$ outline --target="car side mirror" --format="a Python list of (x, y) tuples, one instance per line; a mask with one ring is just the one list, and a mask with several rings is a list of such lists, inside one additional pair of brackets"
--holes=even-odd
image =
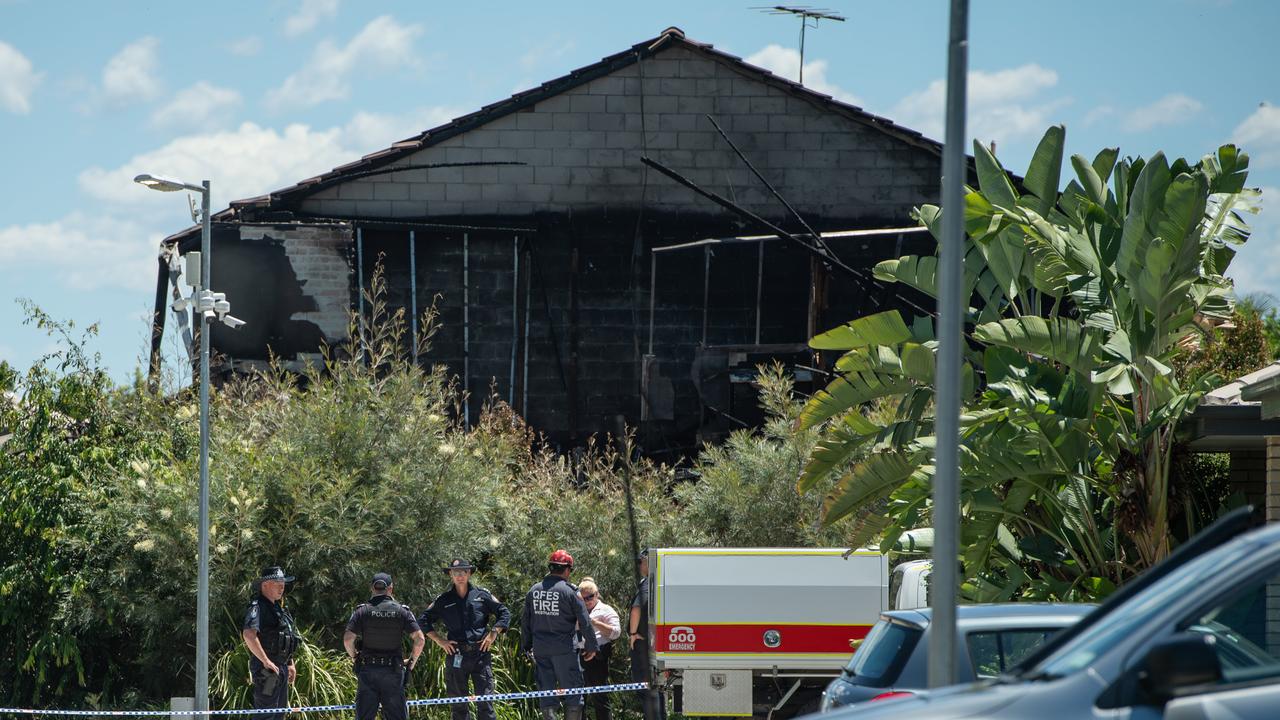
[(1201, 685), (1217, 683), (1222, 680), (1222, 669), (1216, 650), (1216, 639), (1213, 635), (1191, 632), (1183, 632), (1150, 648), (1139, 667), (1139, 683), (1149, 698), (1156, 703), (1161, 705), (1176, 696), (1181, 689)]

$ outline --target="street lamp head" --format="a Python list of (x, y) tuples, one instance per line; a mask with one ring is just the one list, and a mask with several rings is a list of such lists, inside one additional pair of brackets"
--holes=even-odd
[(148, 174), (139, 174), (134, 179), (135, 182), (151, 189), (164, 192), (173, 192), (185, 190), (197, 192), (203, 192), (204, 188), (179, 181), (155, 176)]

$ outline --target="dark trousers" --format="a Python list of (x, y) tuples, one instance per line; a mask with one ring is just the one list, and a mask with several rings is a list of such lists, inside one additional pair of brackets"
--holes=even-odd
[[(288, 701), (288, 666), (289, 662), (288, 658), (271, 658), (279, 669), (279, 674), (268, 671), (256, 657), (250, 659), (250, 671), (253, 683), (253, 700), (255, 709), (287, 707)], [(282, 713), (262, 714), (256, 717), (266, 720), (281, 720), (285, 715)]]
[[(583, 662), (582, 667), (586, 687), (595, 687), (609, 684), (609, 664), (613, 649), (613, 642), (604, 644), (591, 660)], [(610, 697), (608, 693), (598, 693), (589, 696), (589, 704), (595, 708), (596, 720), (611, 720)]]
[(393, 666), (379, 666), (369, 665), (357, 667), (356, 672), (358, 684), (355, 701), (356, 720), (374, 720), (381, 706), (383, 720), (407, 720), (407, 709), (404, 688), (404, 673), (399, 663)]
[[(650, 681), (649, 674), (649, 660), (648, 643), (643, 638), (635, 642), (630, 651), (631, 679), (634, 683)], [(636, 696), (640, 703), (644, 720), (664, 720), (666, 716), (664, 704), (661, 700), (660, 694), (652, 686), (647, 690), (636, 691)]]
[[(570, 689), (583, 687), (583, 676), (577, 652), (570, 652), (553, 655), (535, 654), (535, 671), (538, 690)], [(561, 697), (548, 697), (538, 699), (539, 707), (558, 707), (561, 702)], [(562, 697), (566, 706), (583, 704), (583, 695), (567, 695)]]
[[(469, 695), (486, 695), (494, 693), (494, 680), (492, 666), (492, 656), (490, 652), (482, 652), (477, 649), (461, 650), (453, 656), (445, 657), (446, 671), (445, 676), (447, 692), (450, 697), (461, 697)], [(491, 702), (486, 702), (475, 703), (477, 720), (496, 720), (496, 714)], [(451, 709), (453, 720), (470, 720), (470, 703), (454, 704)], [(468, 691), (469, 680), (474, 691)]]

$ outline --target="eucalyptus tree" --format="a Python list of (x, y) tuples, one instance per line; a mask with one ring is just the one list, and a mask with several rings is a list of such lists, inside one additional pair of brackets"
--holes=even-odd
[[(1240, 213), (1256, 211), (1258, 191), (1245, 188), (1248, 156), (1227, 144), (1194, 164), (1157, 154), (1149, 159), (1120, 159), (1117, 148), (1069, 159), (1075, 176), (1061, 192), (1065, 131), (1058, 125), (1046, 131), (1021, 182), (1016, 184), (985, 146), (973, 145), (978, 185), (965, 195), (965, 290), (970, 302), (965, 329), (961, 462), (963, 522), (961, 545), (970, 596), (989, 600), (1021, 592), (1042, 597), (1094, 597), (1167, 554), (1170, 457), (1174, 431), (1214, 378), (1184, 386), (1170, 369), (1179, 345), (1198, 335), (1206, 318), (1230, 316), (1233, 288), (1223, 272), (1250, 232)], [(798, 425), (823, 430), (797, 485), (805, 491), (835, 473), (840, 477), (823, 508), (827, 524), (853, 513), (861, 517), (862, 541), (876, 534), (888, 546), (904, 531), (928, 521), (933, 448), (934, 322), (926, 315), (905, 319), (895, 310), (853, 320), (810, 341), (813, 348), (840, 352), (834, 380), (807, 403)], [(906, 256), (877, 265), (876, 277), (936, 296), (937, 256)], [(923, 206), (917, 219), (939, 237), (942, 208)], [(873, 399), (892, 406), (888, 418), (873, 419), (863, 408)]]

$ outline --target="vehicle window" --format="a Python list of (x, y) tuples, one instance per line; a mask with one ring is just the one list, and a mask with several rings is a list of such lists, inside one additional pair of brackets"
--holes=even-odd
[(1249, 681), (1280, 676), (1280, 619), (1272, 609), (1270, 617), (1266, 608), (1280, 606), (1280, 572), (1273, 571), (1259, 578), (1258, 582), (1235, 592), (1205, 612), (1180, 625), (1180, 629), (1211, 635), (1215, 638), (1215, 646), (1222, 668), (1224, 683)]
[(1087, 630), (1063, 645), (1031, 670), (1050, 676), (1061, 676), (1079, 671), (1127, 637), (1137, 628), (1145, 626), (1151, 617), (1165, 610), (1174, 599), (1200, 585), (1231, 559), (1225, 555), (1233, 550), (1227, 545), (1195, 558), (1125, 602), (1116, 606)]
[(898, 609), (898, 596), (903, 584), (903, 579), (905, 575), (905, 571), (903, 567), (899, 565), (890, 575), (888, 591), (889, 605), (889, 610)]
[(1003, 631), (985, 631), (969, 633), (966, 638), (971, 660), (977, 677), (995, 677), (1017, 664), (1056, 631), (1056, 629), (1018, 629)]
[(895, 681), (922, 635), (922, 631), (919, 627), (880, 620), (870, 631), (851, 659), (846, 669), (851, 676), (854, 684), (875, 687), (887, 687)]

